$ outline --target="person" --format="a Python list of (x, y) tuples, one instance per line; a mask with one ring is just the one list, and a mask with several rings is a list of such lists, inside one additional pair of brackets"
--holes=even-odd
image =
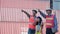
[(42, 20), (42, 18), (38, 16), (36, 20), (37, 20), (36, 29), (36, 34), (42, 34), (43, 25)]
[(35, 20), (37, 12), (36, 10), (32, 10), (33, 15), (31, 15), (25, 11), (23, 10), (21, 10), (22, 12), (26, 14), (29, 19), (29, 21), (30, 23), (28, 24), (29, 28), (28, 30), (28, 34), (35, 34), (36, 28), (36, 20)]
[[(57, 24), (57, 20), (56, 15), (52, 15), (52, 9), (47, 9), (46, 12), (48, 15), (47, 15), (43, 13), (38, 9), (38, 11), (40, 14), (41, 15), (46, 19), (46, 34), (54, 34), (58, 31), (57, 28), (58, 28)], [(53, 31), (54, 31), (54, 32), (53, 33)]]

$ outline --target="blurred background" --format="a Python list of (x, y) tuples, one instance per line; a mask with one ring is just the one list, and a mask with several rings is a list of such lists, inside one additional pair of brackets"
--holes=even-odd
[[(60, 0), (0, 0), (0, 34), (27, 34), (27, 31), (28, 31), (28, 23), (29, 23), (29, 21), (26, 15), (24, 13), (21, 12), (22, 9), (26, 10), (29, 14), (32, 14), (32, 11), (33, 9), (36, 9), (36, 10), (39, 9), (42, 10), (42, 12), (44, 12), (45, 13), (46, 8), (52, 8), (53, 9), (53, 14), (55, 13), (58, 21), (58, 29), (59, 31), (56, 34), (60, 34), (60, 26), (59, 26), (60, 25)], [(47, 31), (45, 30), (45, 25), (43, 29), (43, 33), (45, 34), (45, 31)], [(45, 19), (41, 15), (42, 18), (44, 23), (45, 22)], [(38, 13), (37, 16), (40, 16), (40, 14)], [(56, 13), (55, 12), (56, 12)]]

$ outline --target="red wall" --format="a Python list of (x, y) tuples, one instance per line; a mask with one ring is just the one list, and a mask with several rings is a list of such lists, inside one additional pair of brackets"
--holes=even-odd
[[(27, 25), (28, 26), (27, 24), (29, 24), (22, 21), (28, 21), (28, 19), (26, 15), (25, 14), (21, 12), (21, 8), (22, 9), (26, 10), (29, 14), (33, 14), (31, 13), (32, 11), (32, 9), (34, 9), (38, 8), (42, 10), (44, 10), (49, 7), (49, 2), (47, 1), (43, 1), (29, 0), (0, 0), (1, 4), (0, 5), (1, 5), (1, 9), (0, 16), (1, 17), (0, 21), (3, 21), (1, 22), (0, 23), (0, 34), (22, 34), (22, 32), (25, 32), (23, 34), (26, 34), (28, 29)], [(57, 16), (58, 20), (59, 23), (60, 21), (59, 20), (60, 16), (59, 15), (60, 13), (58, 11), (57, 14), (58, 18)], [(43, 31), (46, 32), (44, 31), (45, 29), (44, 27)], [(60, 34), (60, 32), (57, 33)], [(39, 15), (39, 14), (38, 13), (38, 15)], [(7, 22), (6, 23), (6, 21), (7, 21)], [(8, 23), (8, 21), (9, 21), (9, 22)], [(27, 29), (27, 30), (26, 31), (26, 29)]]
[[(28, 0), (29, 1), (25, 0), (1, 0), (1, 20), (4, 21), (22, 21), (20, 20), (26, 21), (28, 19), (26, 15), (21, 12), (21, 9), (25, 9), (28, 13), (32, 14), (31, 11), (32, 13), (32, 9), (38, 9), (36, 8), (43, 10), (45, 10), (48, 6), (49, 8), (49, 2), (47, 1), (43, 2), (45, 1), (40, 1)], [(45, 3), (45, 4), (44, 5), (44, 3)]]
[[(29, 0), (31, 1), (27, 0), (29, 1), (25, 0), (26, 1), (20, 0), (1, 0), (2, 8), (21, 8), (19, 9), (25, 8), (23, 9), (27, 9), (31, 8), (29, 9), (37, 8), (46, 9), (44, 8), (49, 7), (49, 2), (47, 1), (43, 2), (45, 1), (40, 2), (42, 1), (35, 1), (31, 0), (33, 1)], [(44, 3), (45, 3), (45, 4), (44, 5)]]

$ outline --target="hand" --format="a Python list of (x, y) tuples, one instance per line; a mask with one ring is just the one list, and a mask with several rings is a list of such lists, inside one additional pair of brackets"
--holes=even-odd
[(24, 12), (26, 11), (22, 10), (20, 11)]
[(39, 8), (38, 11), (39, 12), (41, 12)]
[(56, 34), (58, 31), (57, 29)]

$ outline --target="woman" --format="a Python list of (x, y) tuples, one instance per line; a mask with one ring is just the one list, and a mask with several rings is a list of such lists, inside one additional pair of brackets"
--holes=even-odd
[(36, 19), (37, 22), (36, 27), (36, 34), (42, 34), (43, 25), (42, 22), (42, 18), (38, 16)]

